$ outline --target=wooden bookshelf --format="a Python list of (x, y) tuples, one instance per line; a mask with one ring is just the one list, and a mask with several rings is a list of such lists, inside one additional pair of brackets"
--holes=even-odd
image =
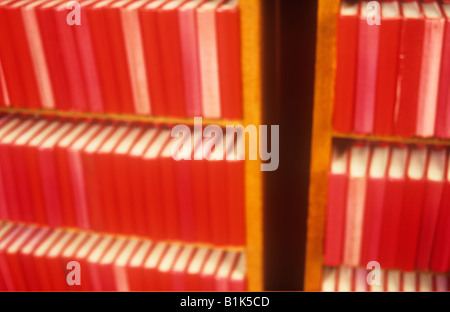
[(318, 13), (316, 55), (316, 69), (313, 120), (313, 129), (311, 149), (311, 161), (309, 199), (307, 230), (307, 239), (304, 286), (305, 291), (317, 291), (321, 289), (323, 262), (323, 246), (328, 177), (333, 139), (344, 139), (360, 141), (373, 141), (393, 143), (450, 146), (450, 140), (445, 140), (434, 138), (423, 138), (415, 137), (407, 138), (392, 136), (362, 135), (351, 133), (340, 133), (332, 130), (332, 119), (334, 100), (336, 61), (336, 27), (340, 4), (340, 0), (318, 0)]
[[(243, 95), (243, 120), (202, 119), (202, 125), (217, 125), (223, 127), (227, 125), (241, 125), (246, 126), (251, 124), (258, 126), (261, 122), (262, 101), (261, 96), (262, 91), (261, 64), (261, 44), (262, 0), (239, 0), (241, 31), (241, 48)], [(246, 156), (245, 167), (245, 194), (247, 242), (245, 248), (225, 247), (230, 250), (245, 250), (247, 257), (248, 291), (260, 291), (264, 290), (263, 279), (263, 192), (262, 176), (260, 170), (260, 161), (250, 160)], [(170, 125), (181, 124), (194, 125), (194, 118), (177, 118), (131, 115), (113, 114), (67, 112), (54, 110), (1, 107), (0, 112), (54, 117), (107, 120), (112, 120), (128, 122), (141, 122)], [(70, 229), (76, 231), (78, 229)]]

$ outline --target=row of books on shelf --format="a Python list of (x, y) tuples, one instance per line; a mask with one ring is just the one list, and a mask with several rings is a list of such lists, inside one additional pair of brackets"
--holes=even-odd
[[(371, 291), (414, 292), (419, 291), (432, 292), (430, 291), (446, 292), (450, 291), (450, 276), (442, 274), (435, 274), (427, 272), (403, 272), (396, 270), (380, 270), (380, 276), (375, 276), (376, 272), (371, 272), (368, 279), (369, 271), (364, 268), (356, 268), (341, 266), (339, 267), (324, 267), (323, 273), (321, 290), (330, 292), (339, 291)], [(369, 278), (371, 284), (367, 283)]]
[(366, 18), (373, 19), (373, 14), (368, 11), (366, 1), (342, 1), (337, 26), (337, 62), (333, 126), (335, 131), (348, 133), (371, 134), (386, 136), (392, 135), (404, 137), (429, 137), (450, 138), (450, 4), (439, 4), (435, 1), (381, 1), (381, 25), (370, 24)]
[(156, 242), (151, 240), (103, 235), (88, 232), (46, 228), (0, 221), (0, 291), (246, 291), (246, 258), (244, 252), (162, 242)]
[(67, 10), (68, 1), (59, 0), (51, 1), (45, 0), (31, 1), (5, 0), (0, 3), (0, 106), (54, 109), (82, 112), (133, 114), (178, 117), (202, 116), (208, 118), (237, 120), (242, 118), (239, 11), (236, 0), (142, 0), (138, 1), (88, 0), (78, 1), (81, 6), (79, 24), (71, 24), (77, 22), (76, 11)]
[(409, 146), (400, 144), (368, 143), (340, 141), (334, 142), (329, 178), (325, 231), (324, 264), (332, 266), (342, 265), (351, 266), (364, 266), (371, 261), (378, 261), (383, 268), (410, 271), (415, 269), (442, 272), (450, 272), (450, 155), (445, 147), (430, 147), (417, 145)]
[[(174, 240), (209, 244), (241, 246), (245, 245), (244, 162), (234, 145), (234, 134), (226, 139), (223, 148), (212, 148), (210, 144), (219, 138), (196, 137), (194, 130), (189, 138), (172, 137), (170, 130), (157, 126), (65, 119), (7, 115), (0, 118), (0, 219), (21, 221), (54, 227), (72, 227), (103, 232), (145, 236), (157, 240)], [(188, 139), (192, 141), (176, 149), (175, 142)]]

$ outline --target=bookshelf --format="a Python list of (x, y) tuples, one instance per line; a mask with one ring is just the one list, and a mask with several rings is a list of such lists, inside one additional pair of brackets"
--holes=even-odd
[[(261, 69), (261, 32), (262, 0), (239, 0), (241, 31), (241, 48), (243, 95), (243, 120), (223, 120), (201, 119), (204, 125), (212, 124), (221, 126), (242, 124), (244, 126), (251, 124), (258, 126), (261, 122), (261, 112), (262, 108), (261, 91), (262, 86)], [(245, 195), (246, 217), (247, 241), (245, 249), (247, 258), (247, 278), (249, 291), (260, 291), (264, 289), (263, 280), (263, 212), (262, 178), (260, 170), (260, 161), (250, 161), (247, 156), (245, 163)], [(0, 109), (0, 113), (11, 113), (72, 118), (111, 120), (160, 124), (170, 125), (179, 124), (194, 125), (194, 118), (172, 118), (130, 115), (82, 113), (66, 112), (52, 110), (22, 109), (6, 107)], [(78, 229), (70, 229), (76, 231)]]
[(313, 122), (311, 152), (311, 163), (307, 228), (307, 235), (305, 269), (304, 290), (309, 291), (317, 291), (321, 289), (323, 266), (323, 246), (325, 223), (328, 178), (333, 139), (343, 139), (357, 141), (369, 141), (409, 144), (450, 146), (450, 140), (432, 138), (412, 137), (406, 138), (393, 136), (362, 135), (351, 133), (340, 133), (333, 130), (332, 123), (334, 97), (336, 62), (336, 36), (337, 18), (340, 6), (340, 0), (318, 0), (316, 58), (316, 69), (314, 97)]

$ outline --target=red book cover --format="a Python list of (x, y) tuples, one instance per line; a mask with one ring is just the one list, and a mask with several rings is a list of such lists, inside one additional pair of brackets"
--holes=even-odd
[(62, 236), (60, 240), (51, 247), (48, 251), (45, 256), (46, 265), (47, 265), (52, 287), (51, 290), (56, 291), (63, 291), (67, 290), (67, 271), (63, 268), (61, 266), (62, 259), (61, 258), (62, 251), (69, 245), (76, 236), (75, 232), (65, 232)]
[(172, 244), (168, 249), (159, 264), (156, 271), (156, 278), (158, 289), (158, 291), (171, 291), (172, 287), (171, 272), (179, 256), (182, 252), (184, 248), (178, 244)]
[(57, 178), (57, 183), (59, 187), (61, 204), (61, 211), (63, 223), (66, 227), (75, 227), (77, 223), (76, 221), (75, 208), (73, 198), (71, 181), (70, 180), (70, 169), (68, 157), (68, 149), (88, 128), (88, 123), (84, 122), (80, 122), (79, 124), (75, 125), (71, 132), (69, 133), (60, 140), (55, 147), (55, 154)]
[(84, 149), (82, 153), (83, 172), (86, 188), (86, 193), (90, 224), (90, 229), (96, 231), (103, 231), (104, 229), (103, 224), (102, 205), (99, 191), (100, 179), (96, 160), (98, 149), (111, 134), (115, 128), (111, 125), (107, 125), (102, 130)]
[(231, 277), (232, 270), (236, 262), (238, 255), (238, 253), (234, 251), (227, 251), (217, 271), (215, 278), (215, 291), (230, 291), (231, 285), (230, 281)]
[(158, 26), (158, 9), (168, 0), (157, 0), (151, 2), (141, 9), (139, 12), (142, 34), (145, 58), (148, 86), (150, 91), (152, 110), (152, 114), (156, 116), (168, 116), (169, 110), (166, 98), (163, 71), (161, 48), (159, 44), (160, 40)]
[(388, 170), (386, 187), (385, 191), (384, 206), (382, 213), (382, 223), (383, 229), (380, 233), (378, 259), (377, 261), (383, 264), (383, 268), (390, 269), (394, 268), (397, 254), (399, 235), (399, 229), (401, 222), (403, 204), (405, 192), (406, 171), (408, 156), (408, 150), (405, 146), (402, 145), (392, 148), (390, 162)]
[(416, 257), (416, 267), (420, 270), (429, 270), (430, 266), (433, 247), (436, 237), (436, 232), (443, 194), (446, 164), (447, 157), (445, 149), (441, 148), (436, 148), (430, 152), (430, 158), (428, 166), (427, 178), (425, 196), (423, 208), (420, 218), (417, 223), (418, 233), (420, 227), (420, 233), (417, 241), (416, 239), (417, 250)]
[(123, 6), (123, 1), (117, 1), (108, 5), (105, 11), (106, 22), (108, 29), (107, 33), (110, 46), (109, 47), (109, 52), (112, 57), (112, 65), (117, 84), (120, 108), (120, 112), (126, 114), (135, 114), (135, 106), (131, 86), (130, 74), (122, 26), (121, 12), (120, 11)]
[(151, 241), (144, 241), (140, 246), (131, 259), (127, 267), (128, 286), (130, 291), (144, 291), (144, 279), (143, 275), (144, 269), (144, 262), (147, 257), (151, 252), (154, 245)]
[(333, 118), (333, 127), (335, 131), (347, 133), (353, 131), (353, 116), (355, 96), (356, 76), (357, 51), (358, 43), (358, 33), (359, 17), (358, 19), (359, 3), (342, 2), (338, 18), (337, 27), (336, 59), (337, 65), (335, 83), (335, 98)]
[[(89, 267), (88, 258), (94, 249), (97, 249), (101, 240), (101, 236), (97, 234), (89, 234), (87, 240), (76, 250), (75, 255), (72, 259), (80, 263), (80, 267), (82, 271), (87, 272)], [(89, 274), (83, 274), (82, 272), (81, 279), (81, 285), (76, 289), (82, 291), (91, 291), (93, 290)]]
[(41, 228), (36, 231), (33, 235), (33, 237), (29, 239), (26, 245), (25, 245), (19, 250), (20, 254), (20, 261), (25, 277), (27, 286), (29, 291), (39, 291), (40, 289), (38, 277), (36, 275), (34, 263), (33, 254), (39, 246), (46, 238), (51, 232), (51, 230), (46, 228)]
[(445, 26), (443, 41), (443, 45), (441, 62), (441, 70), (440, 75), (437, 107), (436, 120), (436, 128), (435, 133), (438, 138), (450, 138), (450, 67), (450, 4), (442, 4), (442, 8), (445, 18)]
[(222, 118), (232, 120), (238, 120), (242, 118), (242, 97), (241, 66), (240, 25), (238, 4), (238, 0), (229, 0), (217, 8), (216, 13), (217, 43), (219, 70), (219, 75), (221, 102), (221, 114)]
[(73, 25), (71, 28), (74, 34), (76, 48), (80, 61), (81, 71), (83, 82), (83, 86), (86, 91), (86, 96), (87, 104), (84, 109), (87, 111), (98, 113), (104, 112), (103, 94), (102, 93), (97, 63), (95, 57), (94, 45), (91, 36), (91, 26), (87, 14), (87, 7), (98, 0), (86, 0), (79, 3), (81, 4), (80, 11), (81, 25)]
[(180, 33), (178, 15), (178, 8), (187, 0), (175, 0), (169, 2), (158, 9), (157, 18), (159, 37), (158, 43), (161, 53), (161, 64), (163, 69), (163, 79), (165, 87), (166, 100), (168, 110), (166, 115), (174, 117), (186, 117), (186, 107), (185, 90), (183, 73), (182, 56), (180, 38)]
[[(7, 103), (6, 98), (7, 96), (6, 84), (3, 71), (3, 67), (0, 59), (0, 107), (4, 107), (8, 106)], [(1, 39), (1, 35), (0, 33), (0, 37)], [(1, 51), (0, 54), (1, 56)]]
[(187, 291), (187, 270), (191, 260), (195, 253), (196, 249), (192, 246), (185, 246), (179, 255), (170, 272), (171, 278), (170, 291)]
[(32, 119), (22, 120), (19, 125), (2, 138), (0, 142), (0, 162), (2, 171), (4, 191), (6, 196), (6, 200), (9, 218), (12, 221), (23, 221), (23, 216), (21, 210), (21, 200), (18, 191), (18, 185), (14, 168), (14, 161), (12, 149), (13, 142), (23, 133), (27, 131), (34, 123)]
[[(90, 252), (87, 257), (85, 268), (85, 272), (87, 272), (89, 279), (90, 290), (95, 291), (103, 291), (104, 283), (108, 280), (108, 276), (103, 273), (100, 264), (100, 262), (103, 258), (109, 251), (113, 245), (118, 241), (110, 236), (104, 236)], [(106, 278), (106, 280), (103, 279)]]
[(97, 65), (99, 78), (103, 97), (104, 111), (107, 113), (117, 113), (121, 112), (121, 102), (120, 90), (113, 66), (114, 57), (111, 53), (111, 49), (110, 40), (108, 34), (110, 25), (107, 16), (105, 7), (113, 1), (97, 1), (86, 7), (86, 13), (89, 25), (90, 33), (92, 40), (95, 59)]
[(60, 47), (59, 36), (57, 31), (53, 8), (50, 8), (58, 1), (50, 1), (36, 7), (36, 13), (45, 56), (52, 88), (54, 94), (55, 108), (59, 110), (66, 110), (70, 109), (70, 104), (69, 83), (68, 76), (65, 69), (63, 57)]
[(4, 284), (5, 284), (8, 291), (18, 291), (18, 285), (16, 285), (17, 282), (14, 275), (15, 272), (11, 271), (8, 262), (6, 252), (9, 247), (23, 234), (26, 228), (22, 225), (14, 225), (14, 227), (1, 239), (0, 244), (0, 275), (2, 276)]
[(365, 266), (371, 261), (378, 258), (378, 253), (379, 241), (382, 229), (382, 215), (385, 197), (387, 180), (386, 175), (389, 161), (390, 147), (384, 144), (380, 144), (373, 147), (368, 176), (367, 183), (366, 198), (364, 212), (363, 235), (361, 247), (361, 254), (360, 265)]
[(201, 291), (215, 291), (216, 289), (215, 280), (216, 274), (222, 261), (224, 258), (226, 253), (222, 250), (218, 249), (214, 249), (209, 255), (206, 261), (200, 274), (201, 278), (201, 284), (202, 286)]
[(396, 117), (394, 123), (394, 134), (403, 137), (409, 137), (414, 135), (416, 130), (417, 111), (419, 96), (420, 68), (421, 66), (425, 21), (417, 1), (401, 3), (403, 19), (400, 40), (400, 49), (399, 68), (397, 86), (399, 93), (397, 99)]
[(162, 197), (162, 206), (157, 206), (156, 209), (163, 207), (164, 210), (163, 215), (164, 218), (163, 223), (165, 230), (166, 239), (173, 240), (177, 240), (181, 239), (180, 225), (181, 220), (180, 219), (178, 203), (176, 198), (173, 193), (176, 182), (174, 163), (171, 152), (171, 145), (175, 142), (176, 138), (170, 138), (166, 145), (160, 154), (157, 160), (158, 164), (158, 169), (161, 187)]
[(131, 208), (130, 206), (131, 213), (134, 217), (134, 222), (136, 226), (135, 233), (142, 236), (146, 236), (149, 229), (149, 225), (147, 217), (147, 211), (149, 206), (146, 205), (144, 200), (145, 194), (148, 190), (145, 186), (142, 158), (145, 152), (157, 134), (157, 130), (154, 128), (147, 128), (140, 138), (132, 148), (127, 159), (127, 168), (129, 177), (131, 201)]
[(21, 1), (14, 1), (4, 7), (8, 25), (7, 29), (10, 31), (10, 38), (14, 51), (17, 56), (16, 70), (20, 71), (21, 78), (21, 82), (23, 85), (26, 96), (26, 102), (24, 106), (33, 109), (41, 108), (42, 106), (36, 75), (34, 68), (27, 36), (20, 5)]
[(143, 287), (145, 291), (157, 291), (161, 290), (160, 283), (158, 273), (158, 268), (170, 246), (166, 243), (157, 243), (151, 251), (145, 261), (142, 270), (142, 274), (144, 285)]
[[(423, 207), (427, 207), (426, 204), (429, 203), (430, 187), (433, 188), (426, 177), (427, 155), (427, 149), (423, 146), (418, 146), (411, 150), (407, 173), (407, 177), (404, 190), (405, 194), (402, 207), (401, 220), (399, 227), (396, 267), (403, 270), (408, 271), (414, 270), (418, 239)], [(429, 165), (435, 162), (433, 155), (430, 155)]]
[(130, 291), (130, 285), (128, 275), (128, 270), (131, 260), (141, 245), (141, 241), (136, 239), (128, 239), (125, 245), (122, 250), (118, 255), (115, 260), (113, 264), (114, 275), (115, 285), (117, 291)]
[(58, 130), (54, 132), (54, 134), (48, 137), (39, 147), (39, 159), (40, 175), (42, 179), (42, 186), (45, 203), (46, 212), (47, 212), (48, 225), (53, 227), (60, 226), (64, 226), (64, 223), (62, 215), (61, 194), (60, 186), (58, 182), (58, 174), (56, 150), (56, 145), (62, 137), (74, 129), (74, 124), (71, 122), (65, 121)]
[(96, 159), (99, 181), (99, 193), (101, 200), (101, 214), (103, 218), (102, 220), (104, 231), (115, 233), (121, 233), (123, 225), (123, 221), (119, 213), (120, 213), (118, 200), (119, 196), (115, 184), (114, 161), (114, 156), (113, 152), (121, 140), (129, 132), (129, 127), (125, 125), (119, 125), (103, 144), (96, 154)]
[(377, 135), (392, 135), (394, 126), (394, 114), (397, 95), (397, 78), (398, 62), (401, 22), (400, 7), (398, 1), (381, 2), (381, 25), (372, 27), (379, 27), (378, 62), (376, 87), (375, 102), (375, 109), (374, 132)]
[(447, 160), (447, 166), (445, 171), (444, 184), (444, 190), (443, 188), (436, 229), (430, 264), (430, 270), (443, 273), (450, 270), (450, 227), (448, 226), (450, 223), (450, 205), (448, 204), (450, 201), (450, 165)]
[(0, 57), (4, 74), (6, 86), (8, 90), (11, 104), (14, 107), (24, 107), (27, 105), (26, 92), (22, 82), (22, 78), (20, 72), (17, 67), (19, 60), (18, 56), (15, 52), (12, 41), (12, 33), (10, 30), (11, 26), (8, 21), (8, 15), (6, 9), (6, 4), (13, 1), (9, 1), (0, 3)]
[(136, 228), (135, 217), (131, 209), (131, 197), (130, 182), (133, 178), (129, 173), (127, 165), (130, 149), (142, 133), (142, 128), (138, 127), (133, 127), (123, 139), (119, 143), (113, 152), (113, 170), (115, 187), (117, 194), (117, 203), (119, 218), (121, 221), (121, 233), (128, 234), (136, 234)]
[(200, 275), (209, 256), (211, 250), (207, 248), (198, 248), (195, 253), (187, 269), (186, 276), (185, 275), (186, 281), (186, 287), (185, 291), (202, 291), (202, 279)]
[(119, 290), (116, 283), (115, 274), (115, 262), (125, 246), (127, 241), (123, 238), (117, 238), (114, 242), (106, 251), (101, 260), (97, 262), (97, 266), (99, 275), (99, 282), (101, 285), (101, 291), (117, 291)]
[(247, 285), (246, 264), (246, 257), (245, 253), (241, 253), (238, 257), (238, 259), (234, 268), (231, 274), (229, 282), (229, 290), (232, 291), (247, 291)]
[[(71, 291), (80, 291), (82, 288), (83, 282), (87, 278), (83, 279), (83, 268), (80, 261), (75, 258), (76, 252), (82, 248), (84, 244), (88, 241), (89, 234), (85, 232), (77, 232), (74, 236), (70, 241), (60, 252), (59, 256), (61, 268), (65, 276), (64, 281), (66, 281), (65, 285), (65, 289)], [(81, 272), (80, 279), (81, 285), (69, 285), (67, 282), (67, 277), (69, 272), (73, 270), (73, 266), (68, 266), (68, 264), (73, 261), (80, 263), (80, 268)]]

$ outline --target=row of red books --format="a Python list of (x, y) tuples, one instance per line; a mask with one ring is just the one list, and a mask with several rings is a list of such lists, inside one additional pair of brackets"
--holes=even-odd
[(372, 14), (367, 8), (367, 2), (342, 1), (337, 26), (337, 63), (333, 125), (334, 129), (339, 132), (384, 135), (450, 138), (450, 4), (439, 4), (434, 1), (381, 1), (381, 25), (368, 25), (367, 16)]
[[(366, 282), (370, 271), (363, 268), (353, 268), (341, 266), (342, 267), (324, 267), (322, 279), (322, 291), (334, 292), (335, 291), (385, 291), (400, 292), (398, 291), (411, 292), (421, 291), (428, 292), (435, 291), (442, 292), (446, 292), (450, 291), (450, 275), (426, 273), (408, 272), (403, 272), (396, 270), (381, 270), (379, 278), (379, 285), (374, 284), (370, 285)], [(369, 278), (373, 278), (372, 283), (377, 279), (373, 274)]]
[(0, 106), (39, 108), (101, 113), (115, 113), (180, 117), (202, 116), (210, 118), (239, 120), (242, 116), (239, 12), (236, 0), (139, 0), (82, 0), (77, 2), (81, 5), (79, 24), (70, 25), (77, 22), (76, 9), (67, 9), (68, 1), (60, 0), (2, 0), (0, 7)]
[(450, 156), (446, 148), (436, 147), (357, 143), (348, 146), (347, 142), (336, 142), (334, 147), (329, 177), (324, 253), (326, 265), (366, 266), (369, 261), (378, 261), (383, 268), (410, 271), (415, 269), (442, 272), (450, 271)]
[(246, 291), (246, 258), (243, 252), (175, 244), (132, 238), (128, 238), (66, 230), (44, 228), (0, 221), (0, 291)]
[[(177, 161), (172, 155), (172, 146), (180, 138), (171, 136), (171, 130), (145, 125), (113, 123), (106, 121), (79, 121), (7, 115), (0, 119), (0, 219), (22, 221), (55, 227), (64, 226), (110, 233), (134, 234), (158, 240), (174, 240), (222, 245), (244, 246), (245, 241), (244, 176), (244, 161), (238, 160), (233, 138), (223, 140), (228, 148), (216, 149), (212, 152), (203, 151), (211, 138), (195, 137), (195, 131), (184, 140), (191, 139), (191, 143), (173, 152), (177, 158), (185, 158)], [(205, 155), (201, 161), (197, 159)]]

